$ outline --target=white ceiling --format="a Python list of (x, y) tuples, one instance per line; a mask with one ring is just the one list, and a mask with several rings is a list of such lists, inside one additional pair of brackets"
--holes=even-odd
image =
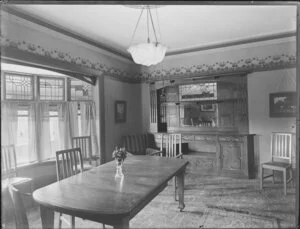
[[(158, 34), (159, 32), (157, 26), (157, 15), (158, 15), (161, 34), (159, 41), (169, 47), (167, 52), (174, 51), (185, 50), (214, 44), (218, 44), (230, 41), (246, 39), (270, 35), (296, 31), (296, 6), (279, 5), (275, 6), (251, 5), (216, 5), (165, 5), (152, 10), (152, 14), (156, 28)], [(125, 53), (130, 43), (131, 38), (141, 10), (121, 5), (18, 5), (13, 7), (22, 12), (67, 30), (101, 43), (120, 52)], [(147, 37), (146, 20), (146, 14), (144, 12), (132, 43), (146, 42)]]

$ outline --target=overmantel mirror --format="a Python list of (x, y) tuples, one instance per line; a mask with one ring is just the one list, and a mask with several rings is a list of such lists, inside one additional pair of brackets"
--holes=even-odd
[(210, 79), (182, 80), (180, 81), (172, 80), (172, 83), (157, 90), (158, 102), (158, 123), (165, 125), (167, 130), (191, 130), (208, 129), (206, 130), (221, 129), (230, 131), (247, 132), (248, 128), (247, 94), (247, 82), (246, 77), (238, 75), (240, 76), (229, 76)]

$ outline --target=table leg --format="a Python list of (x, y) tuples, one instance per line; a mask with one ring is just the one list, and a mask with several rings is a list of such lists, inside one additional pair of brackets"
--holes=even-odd
[(115, 223), (113, 226), (114, 229), (129, 229), (129, 218), (122, 218), (117, 221)]
[(263, 187), (263, 182), (264, 176), (263, 178), (264, 174), (264, 169), (262, 165), (260, 168), (260, 188), (262, 191)]
[(176, 174), (177, 183), (178, 187), (177, 187), (179, 199), (179, 206), (178, 208), (180, 209), (181, 213), (185, 207), (184, 200), (184, 183), (185, 169), (183, 170), (177, 175)]
[(54, 211), (48, 208), (41, 205), (40, 206), (40, 211), (42, 224), (42, 228), (45, 229), (53, 229), (54, 227)]

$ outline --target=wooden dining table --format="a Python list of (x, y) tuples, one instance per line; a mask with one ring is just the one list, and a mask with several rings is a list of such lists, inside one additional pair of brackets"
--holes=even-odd
[(112, 161), (84, 172), (54, 183), (34, 191), (33, 196), (34, 200), (40, 205), (41, 220), (43, 229), (54, 227), (54, 211), (105, 224), (111, 225), (115, 228), (129, 228), (129, 221), (140, 211), (168, 185), (168, 181), (175, 176), (177, 180), (179, 203), (178, 207), (181, 211), (185, 208), (184, 199), (184, 181), (185, 171), (188, 161), (184, 159), (167, 158), (151, 156), (128, 156), (124, 162), (123, 168), (124, 178), (115, 178), (116, 168), (116, 162)]

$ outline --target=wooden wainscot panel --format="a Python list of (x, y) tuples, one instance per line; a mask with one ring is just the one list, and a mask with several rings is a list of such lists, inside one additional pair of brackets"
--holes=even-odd
[(234, 136), (219, 136), (219, 141), (234, 142), (238, 142), (243, 140), (242, 137)]
[(213, 175), (211, 174), (217, 175), (216, 172), (216, 158), (210, 157), (194, 157), (193, 160), (188, 161), (190, 162), (188, 166), (187, 165), (187, 170), (191, 172), (198, 172), (201, 174), (206, 174)]
[(183, 142), (188, 141), (194, 141), (195, 140), (195, 136), (194, 135), (182, 134), (182, 140)]
[(254, 178), (254, 171), (253, 159), (254, 155), (253, 146), (253, 135), (246, 135), (244, 136), (219, 136), (219, 145), (218, 149), (217, 156), (218, 171), (219, 175), (227, 175), (235, 177)]
[(242, 143), (230, 141), (231, 142), (225, 142), (221, 143), (221, 153), (222, 153), (220, 166), (221, 164), (221, 172), (224, 173), (240, 174), (243, 169), (242, 164), (242, 152), (243, 150)]
[(195, 135), (195, 141), (210, 141), (215, 142), (216, 140), (216, 136), (210, 135)]

